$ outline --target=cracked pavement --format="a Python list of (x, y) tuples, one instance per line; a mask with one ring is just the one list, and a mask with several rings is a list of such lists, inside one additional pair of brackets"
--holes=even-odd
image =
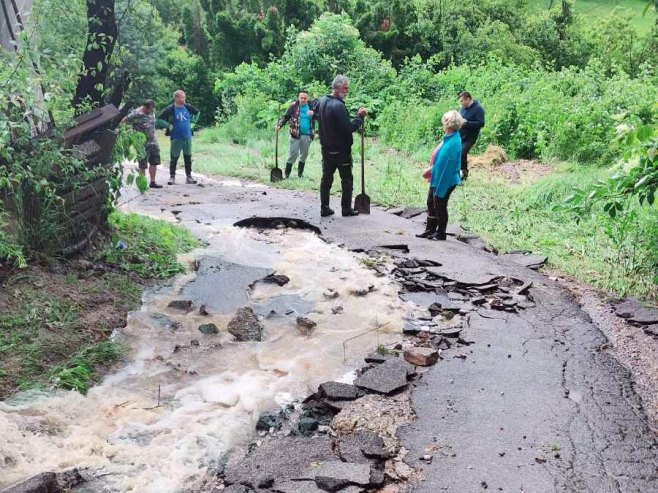
[[(371, 216), (319, 218), (319, 201), (316, 194), (240, 184), (237, 180), (201, 179), (202, 188), (182, 185), (139, 196), (128, 190), (121, 209), (156, 215), (168, 208), (178, 211), (171, 219), (200, 234), (200, 225), (210, 218), (228, 225), (253, 216), (272, 216), (302, 219), (320, 228), (324, 238), (353, 250), (368, 250), (381, 245), (407, 245), (409, 254), (396, 250), (397, 255), (440, 261), (440, 273), (453, 280), (485, 275), (510, 276), (533, 283), (531, 290), (536, 306), (517, 314), (485, 310), (471, 315), (469, 325), (462, 337), (475, 342), (463, 351), (465, 359), (455, 357), (450, 353), (416, 382), (413, 397), (417, 420), (400, 431), (401, 444), (408, 450), (407, 461), (420, 472), (410, 489), (418, 493), (495, 491), (548, 492), (658, 492), (658, 442), (634, 388), (632, 375), (607, 352), (599, 349), (608, 341), (571, 295), (547, 277), (451, 238), (443, 243), (414, 238), (422, 226), (417, 220), (406, 220), (373, 207)], [(430, 453), (432, 460), (421, 460)]]

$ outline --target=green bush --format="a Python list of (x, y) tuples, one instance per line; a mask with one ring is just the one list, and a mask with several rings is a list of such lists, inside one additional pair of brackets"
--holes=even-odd
[(647, 124), (655, 118), (652, 104), (658, 97), (658, 85), (656, 76), (646, 69), (634, 79), (622, 72), (606, 78), (604, 66), (595, 61), (584, 69), (571, 68), (553, 72), (537, 67), (533, 69), (501, 64), (497, 59), (490, 59), (481, 65), (474, 67), (460, 66), (433, 73), (431, 60), (424, 65), (413, 59), (401, 70), (399, 86), (390, 89), (391, 102), (382, 113), (379, 122), (381, 136), (385, 142), (402, 150), (416, 149), (418, 145), (431, 146), (440, 127), (440, 114), (449, 109), (458, 108), (456, 97), (461, 90), (468, 90), (485, 106), (486, 122), (477, 146), (482, 150), (491, 143), (504, 148), (512, 158), (529, 158), (567, 160), (583, 163), (610, 164), (621, 156), (621, 151), (614, 138), (615, 116), (621, 114), (636, 115)]
[(317, 98), (329, 92), (331, 80), (338, 74), (346, 74), (351, 78), (350, 96), (346, 102), (351, 112), (362, 106), (367, 106), (374, 116), (384, 108), (386, 102), (380, 95), (395, 82), (396, 73), (389, 62), (383, 59), (381, 54), (365, 45), (347, 15), (323, 14), (308, 31), (297, 32), (294, 28), (289, 30), (285, 54), (278, 60), (274, 60), (262, 68), (255, 63), (239, 65), (233, 72), (225, 74), (216, 81), (215, 91), (223, 103), (222, 110), (224, 119), (234, 119), (230, 125), (258, 129), (271, 128), (284, 109), (296, 96), (301, 89), (306, 89), (312, 98)]

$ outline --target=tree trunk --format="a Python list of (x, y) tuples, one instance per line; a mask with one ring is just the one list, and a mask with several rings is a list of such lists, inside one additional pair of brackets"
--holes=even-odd
[(83, 57), (83, 70), (79, 77), (75, 95), (72, 102), (78, 114), (83, 111), (82, 105), (87, 102), (92, 108), (100, 106), (103, 101), (103, 94), (107, 78), (109, 63), (116, 41), (118, 31), (115, 18), (115, 0), (86, 0), (88, 24), (87, 44)]

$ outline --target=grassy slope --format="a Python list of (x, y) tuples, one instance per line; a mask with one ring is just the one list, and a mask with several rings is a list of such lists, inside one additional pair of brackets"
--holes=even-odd
[[(587, 17), (595, 18), (607, 15), (617, 8), (620, 8), (631, 15), (633, 19), (633, 23), (640, 32), (645, 33), (649, 31), (655, 22), (654, 10), (649, 10), (646, 15), (642, 15), (646, 7), (648, 0), (575, 0), (574, 8), (577, 13)], [(550, 4), (551, 0), (528, 0), (529, 9), (538, 10), (546, 9)], [(553, 5), (559, 4), (559, 0), (554, 0)]]
[[(20, 270), (2, 281), (0, 288), (0, 399), (18, 390), (49, 386), (69, 388), (84, 392), (99, 377), (99, 370), (120, 358), (122, 349), (108, 338), (114, 329), (125, 324), (126, 313), (139, 307), (142, 290), (139, 281), (166, 277), (184, 269), (176, 260), (177, 253), (188, 250), (198, 244), (189, 232), (171, 224), (138, 216), (115, 213), (111, 217), (112, 235), (91, 257), (98, 268), (90, 269), (84, 266), (60, 266), (61, 273), (35, 266)], [(123, 240), (129, 247), (121, 252), (115, 248), (118, 238)]]
[[(651, 262), (658, 262), (658, 238), (651, 240), (651, 231), (658, 231), (658, 208), (637, 210), (642, 230), (619, 221), (611, 222), (605, 215), (595, 214), (577, 223), (571, 215), (553, 211), (554, 206), (571, 193), (574, 186), (586, 184), (603, 175), (600, 169), (561, 165), (554, 174), (543, 178), (512, 183), (482, 170), (474, 170), (466, 186), (455, 193), (451, 202), (452, 220), (462, 224), (481, 235), (500, 250), (527, 249), (548, 255), (550, 264), (557, 269), (603, 289), (621, 294), (638, 294), (654, 302), (658, 302), (658, 273), (651, 271)], [(196, 135), (194, 147), (194, 170), (222, 176), (235, 176), (269, 183), (269, 172), (274, 160), (274, 136), (266, 134), (246, 140), (246, 146), (234, 144), (224, 136), (222, 130), (208, 129)], [(384, 205), (424, 205), (427, 184), (418, 176), (425, 165), (425, 150), (421, 150), (414, 157), (383, 147), (369, 138), (366, 149), (367, 192), (375, 202)], [(319, 148), (316, 142), (311, 148), (304, 179), (293, 178), (276, 185), (283, 188), (318, 190), (320, 174)], [(283, 134), (279, 143), (280, 154), (279, 165), (284, 165), (288, 138)], [(168, 143), (163, 140), (163, 157), (168, 155)], [(359, 155), (359, 143), (354, 146), (355, 157)], [(333, 188), (336, 194), (339, 184), (337, 179)], [(648, 254), (654, 257), (647, 259), (640, 257)], [(637, 250), (638, 243), (646, 248)], [(354, 187), (358, 194), (358, 180)], [(657, 243), (651, 247), (649, 240)]]

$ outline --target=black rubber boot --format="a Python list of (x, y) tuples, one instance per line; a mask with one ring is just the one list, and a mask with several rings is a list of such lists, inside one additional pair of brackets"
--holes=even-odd
[(302, 179), (303, 175), (305, 164), (304, 162), (299, 162), (298, 165), (298, 177)]
[(291, 163), (286, 163), (285, 172), (285, 177), (286, 179), (289, 178), (292, 171), (292, 168), (293, 164)]
[(345, 217), (349, 217), (358, 216), (359, 214), (360, 213), (356, 210), (351, 208), (347, 209), (342, 211), (342, 216)]
[(190, 155), (184, 155), (185, 172), (187, 177), (191, 176), (192, 168), (192, 156)]
[(178, 157), (175, 158), (172, 157), (170, 160), (170, 177), (175, 177), (177, 166)]
[(437, 219), (435, 218), (428, 218), (427, 220), (426, 227), (425, 231), (421, 233), (416, 235), (416, 237), (421, 238), (428, 238), (433, 235), (435, 234), (437, 226)]

